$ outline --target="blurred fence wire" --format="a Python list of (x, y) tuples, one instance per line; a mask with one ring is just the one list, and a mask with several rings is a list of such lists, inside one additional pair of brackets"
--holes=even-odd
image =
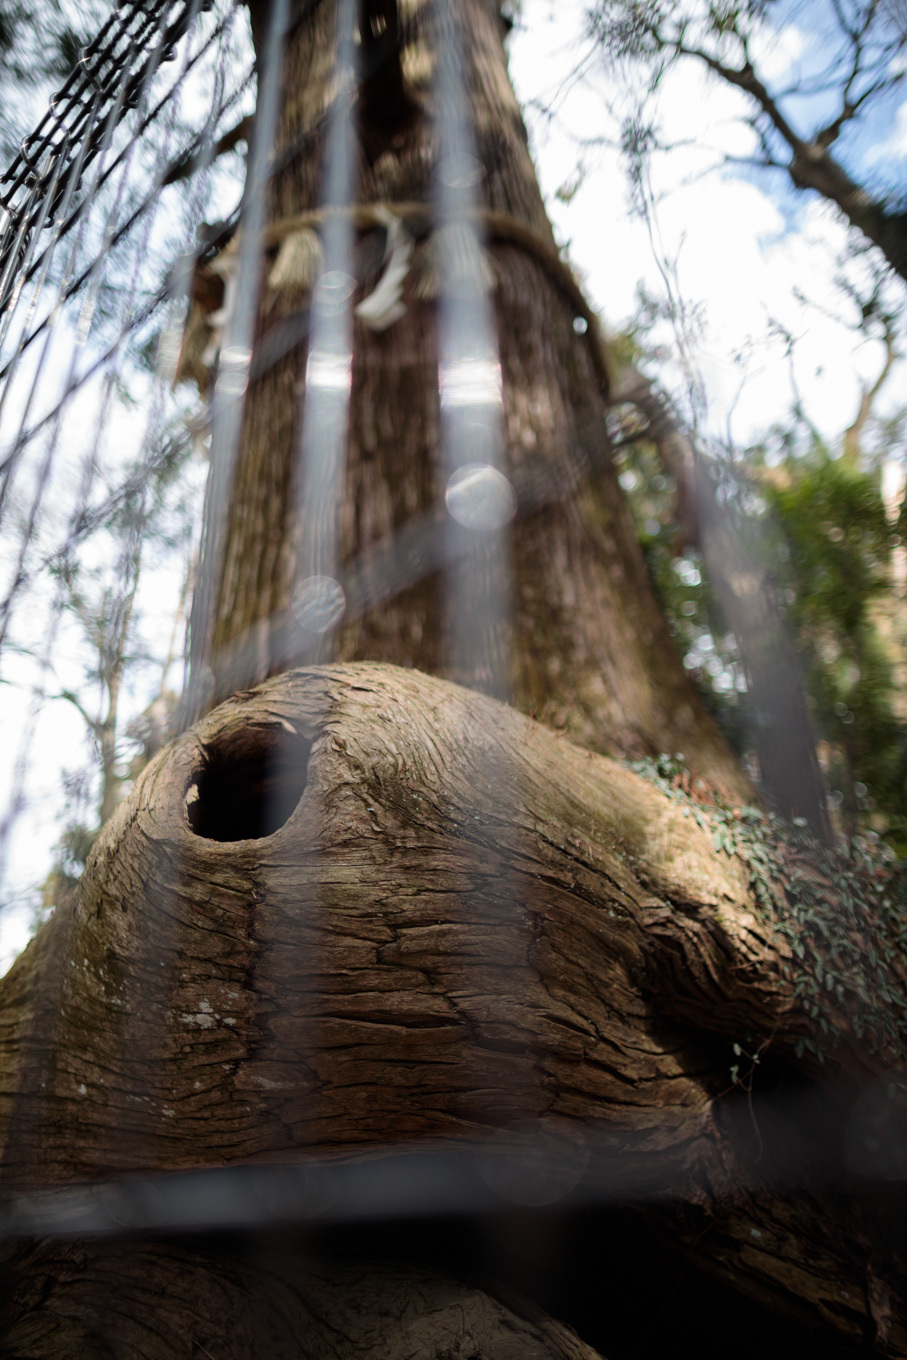
[(12, 829), (27, 800), (26, 773), (64, 613), (64, 585), (78, 554), (126, 503), (143, 496), (148, 479), (183, 459), (198, 439), (198, 426), (186, 427), (186, 401), (171, 390), (175, 343), (187, 314), (195, 263), (210, 241), (205, 225), (236, 219), (241, 178), (217, 162), (224, 136), (233, 146), (254, 99), (254, 65), (235, 5), (186, 0), (182, 3), (121, 4), (100, 34), (90, 43), (0, 181), (0, 598), (0, 644), (19, 684), (33, 692), (18, 740), (8, 805), (0, 818), (0, 874), (6, 861)]
[[(391, 538), (342, 567), (329, 515), (342, 477), (351, 387), (355, 164), (352, 99), (343, 97), (357, 61), (355, 0), (340, 3), (339, 61), (322, 192), (324, 268), (309, 310), (256, 344), (268, 184), (283, 162), (273, 151), (279, 116), (281, 59), (288, 27), (316, 3), (273, 2), (256, 66), (235, 4), (196, 0), (152, 4), (126, 0), (91, 43), (0, 181), (0, 352), (0, 648), (31, 653), (30, 700), (12, 767), (12, 790), (0, 823), (0, 877), (16, 820), (26, 804), (26, 771), (64, 610), (67, 570), (120, 506), (135, 503), (132, 535), (145, 531), (150, 480), (206, 437), (205, 417), (172, 388), (199, 266), (239, 230), (234, 276), (228, 282), (212, 401), (210, 466), (195, 607), (187, 714), (206, 706), (206, 667), (211, 665), (212, 615), (248, 385), (308, 336), (307, 397), (299, 442), (299, 492), (315, 522), (293, 596), (295, 621), (283, 613), (236, 637), (217, 668), (234, 689), (248, 683), (265, 632), (269, 656), (286, 666), (313, 658), (339, 599), (347, 623), (442, 567), (459, 573), (447, 607), (459, 612), (451, 636), (465, 653), (506, 629), (512, 605), (505, 569), (508, 523), (574, 492), (540, 468), (511, 485), (499, 467), (503, 435), (500, 361), (487, 293), (441, 276), (439, 387), (446, 495), (437, 512), (414, 518)], [(585, 1135), (562, 1146), (545, 1131), (521, 1138), (526, 1170), (509, 1183), (515, 1147), (494, 1147), (462, 1157), (401, 1150), (378, 1166), (221, 1169), (15, 1198), (0, 1207), (0, 1237), (39, 1233), (108, 1233), (425, 1213), (484, 1212), (501, 1204), (567, 1202), (598, 1152)], [(456, 13), (447, 5), (439, 32), (439, 164), (432, 213), (468, 233), (492, 227), (473, 202), (472, 146)], [(638, 1194), (622, 1167), (601, 1165), (590, 1196), (611, 1201)], [(597, 344), (594, 320), (566, 278), (563, 285), (579, 314), (574, 329)], [(248, 145), (244, 184), (220, 162), (242, 142)], [(492, 655), (483, 659), (494, 693), (505, 689)], [(473, 530), (489, 531), (484, 558), (473, 556)], [(671, 1194), (656, 1167), (646, 1193)], [(501, 588), (473, 609), (488, 578)], [(591, 471), (592, 456), (578, 451), (577, 467)]]

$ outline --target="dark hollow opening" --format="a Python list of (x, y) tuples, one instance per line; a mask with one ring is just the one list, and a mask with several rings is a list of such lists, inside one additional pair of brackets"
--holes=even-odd
[(204, 764), (195, 771), (186, 794), (187, 817), (194, 832), (202, 837), (223, 842), (261, 838), (271, 835), (286, 823), (298, 804), (305, 787), (311, 742), (281, 728), (254, 728), (206, 748)]

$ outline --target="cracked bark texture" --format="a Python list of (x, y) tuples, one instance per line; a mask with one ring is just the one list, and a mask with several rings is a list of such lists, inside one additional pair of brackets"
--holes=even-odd
[[(903, 1317), (895, 1283), (867, 1235), (860, 1205), (833, 1188), (845, 1176), (840, 1148), (854, 1094), (885, 1070), (854, 1038), (824, 1064), (796, 1060), (796, 1040), (811, 1030), (782, 970), (788, 946), (754, 910), (741, 861), (716, 852), (710, 835), (653, 787), (614, 761), (577, 748), (497, 702), (409, 670), (366, 664), (297, 670), (228, 701), (155, 759), (99, 840), (71, 907), (58, 911), (4, 981), (1, 1060), (4, 1188), (28, 1191), (127, 1173), (379, 1154), (401, 1144), (425, 1151), (494, 1147), (514, 1185), (532, 1174), (532, 1138), (545, 1134), (554, 1174), (593, 1197), (636, 1201), (656, 1229), (714, 1273), (773, 1310), (854, 1341), (878, 1334), (892, 1353), (904, 1353)], [(729, 1045), (744, 1032), (816, 1087), (802, 1113), (748, 1109), (728, 1080)]]
[[(169, 1243), (126, 1249), (94, 1246), (41, 1246), (31, 1252), (13, 1300), (19, 1318), (7, 1334), (4, 1356), (47, 1360), (64, 1355), (106, 1360), (140, 1356), (215, 1356), (222, 1360), (409, 1360), (413, 1358), (507, 1360), (596, 1360), (596, 1354), (571, 1331), (523, 1300), (498, 1297), (436, 1274), (373, 1262), (339, 1264), (272, 1250), (251, 1262), (221, 1250), (210, 1251)], [(99, 1311), (98, 1298), (116, 1302)]]
[[(740, 769), (700, 703), (661, 615), (613, 466), (605, 426), (606, 397), (587, 338), (573, 332), (574, 308), (539, 260), (515, 244), (489, 243), (504, 406), (503, 469), (517, 487), (534, 487), (543, 508), (525, 502), (513, 527), (509, 552), (489, 574), (490, 589), (513, 601), (512, 625), (497, 645), (512, 703), (593, 749), (623, 757), (682, 750), (691, 764), (741, 798), (749, 796)], [(215, 699), (291, 665), (284, 639), (302, 640), (289, 606), (301, 543), (311, 528), (297, 502), (295, 468), (305, 403), (303, 343), (250, 387), (211, 641)], [(407, 315), (379, 335), (358, 321), (354, 325), (351, 424), (337, 532), (342, 567), (370, 573), (370, 560), (419, 517), (435, 515), (442, 535), (444, 474), (439, 439), (437, 299), (422, 296), (419, 267), (428, 243), (422, 242), (402, 293)], [(476, 189), (481, 205), (513, 218), (553, 244), (517, 102), (508, 78), (501, 20), (495, 0), (458, 0), (465, 84), (482, 180)], [(439, 142), (434, 89), (437, 37), (428, 0), (402, 0), (398, 6), (401, 65), (410, 101), (395, 121), (361, 127), (357, 172), (358, 202), (434, 202)], [(335, 5), (322, 3), (288, 35), (275, 177), (268, 206), (271, 222), (319, 207), (323, 191), (322, 147), (333, 96)], [(410, 586), (338, 631), (331, 648), (303, 659), (374, 660), (415, 667), (482, 689), (482, 668), (458, 660), (444, 573), (425, 563)], [(260, 312), (260, 348), (309, 298), (264, 288)], [(253, 29), (261, 43), (268, 6), (252, 4)], [(369, 247), (369, 234), (359, 233), (356, 262)]]

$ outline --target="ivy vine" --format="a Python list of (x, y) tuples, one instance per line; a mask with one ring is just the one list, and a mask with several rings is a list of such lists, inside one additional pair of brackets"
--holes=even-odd
[(891, 864), (857, 843), (831, 849), (817, 841), (801, 818), (792, 824), (756, 806), (732, 806), (690, 772), (682, 755), (663, 755), (628, 763), (629, 768), (657, 787), (711, 836), (716, 851), (739, 858), (745, 866), (759, 916), (788, 940), (793, 964), (787, 968), (796, 1000), (819, 1034), (797, 1039), (797, 1057), (808, 1049), (821, 1061), (849, 1030), (872, 1050), (907, 1058), (907, 878), (901, 866)]

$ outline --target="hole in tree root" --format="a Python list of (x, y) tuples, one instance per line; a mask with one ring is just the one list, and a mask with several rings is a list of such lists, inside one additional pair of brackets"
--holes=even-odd
[(271, 835), (286, 823), (298, 804), (305, 787), (311, 742), (282, 728), (255, 727), (206, 746), (204, 762), (193, 773), (186, 795), (186, 810), (189, 823), (195, 833), (205, 838), (223, 842), (262, 838)]

